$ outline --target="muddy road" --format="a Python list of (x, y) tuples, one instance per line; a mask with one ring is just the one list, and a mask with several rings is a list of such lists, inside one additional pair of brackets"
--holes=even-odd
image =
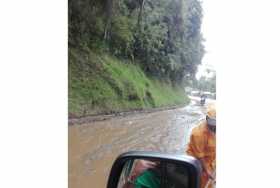
[(197, 124), (199, 120), (204, 118), (205, 108), (193, 103), (185, 107), (172, 110), (161, 111), (149, 113), (143, 113), (121, 117), (117, 117), (103, 121), (98, 121), (86, 124), (70, 126), (68, 131), (69, 137), (69, 188), (105, 188), (112, 163), (117, 156), (124, 152), (134, 150), (157, 151), (176, 153), (184, 153), (189, 136), (191, 128)]

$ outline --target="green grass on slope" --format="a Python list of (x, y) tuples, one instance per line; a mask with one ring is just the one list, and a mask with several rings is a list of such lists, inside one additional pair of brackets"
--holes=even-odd
[(186, 95), (181, 87), (173, 87), (169, 84), (158, 81), (150, 78), (145, 75), (139, 66), (126, 61), (122, 61), (106, 54), (102, 53), (95, 53), (91, 51), (83, 52), (69, 48), (69, 114), (76, 116), (111, 113), (139, 109), (144, 109), (157, 107), (170, 106), (187, 103), (188, 100)]

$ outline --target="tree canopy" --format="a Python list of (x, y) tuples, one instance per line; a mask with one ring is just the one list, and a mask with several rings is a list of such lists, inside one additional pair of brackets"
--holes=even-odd
[(69, 48), (75, 48), (86, 45), (89, 48), (107, 51), (112, 54), (120, 58), (127, 59), (139, 64), (146, 73), (159, 79), (166, 80), (175, 83), (182, 83), (188, 74), (188, 78), (193, 78), (204, 54), (203, 37), (201, 33), (202, 9), (200, 0), (69, 0)]

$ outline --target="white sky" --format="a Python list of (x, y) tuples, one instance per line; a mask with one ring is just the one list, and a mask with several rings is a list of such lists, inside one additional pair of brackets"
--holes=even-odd
[(196, 76), (199, 77), (203, 74), (206, 67), (212, 67), (216, 70), (218, 75), (222, 74), (230, 65), (234, 64), (241, 63), (240, 70), (248, 66), (248, 71), (253, 68), (248, 64), (253, 62), (256, 67), (256, 65), (269, 68), (269, 66), (264, 66), (269, 62), (274, 62), (278, 57), (280, 45), (277, 41), (280, 34), (279, 27), (279, 1), (277, 0), (225, 0), (203, 0), (202, 4), (204, 16), (202, 22), (202, 32), (206, 40), (205, 43), (206, 53), (202, 61), (202, 65), (199, 70)]
[(203, 13), (204, 14), (202, 22), (202, 31), (203, 35), (206, 40), (204, 43), (206, 51), (206, 52), (203, 59), (202, 60), (202, 64), (199, 66), (198, 71), (196, 77), (198, 78), (202, 76), (202, 75), (207, 76), (212, 76), (208, 74), (207, 75), (206, 69), (214, 69), (215, 71), (215, 59), (213, 55), (214, 52), (215, 54), (214, 48), (216, 36), (215, 35), (215, 29), (213, 26), (215, 23), (215, 17), (214, 13), (216, 8), (217, 8), (215, 3), (216, 2), (208, 0), (204, 0), (206, 1), (202, 1)]

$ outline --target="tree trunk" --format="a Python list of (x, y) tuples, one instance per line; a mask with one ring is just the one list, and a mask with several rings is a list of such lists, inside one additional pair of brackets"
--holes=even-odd
[(141, 5), (140, 6), (140, 10), (138, 16), (138, 23), (137, 23), (139, 31), (141, 31), (141, 27), (142, 17), (144, 6), (145, 0), (140, 0)]
[(113, 11), (113, 6), (114, 0), (107, 0), (106, 3), (105, 12), (106, 20), (104, 32), (104, 40), (107, 40), (109, 31), (110, 30), (111, 22)]

